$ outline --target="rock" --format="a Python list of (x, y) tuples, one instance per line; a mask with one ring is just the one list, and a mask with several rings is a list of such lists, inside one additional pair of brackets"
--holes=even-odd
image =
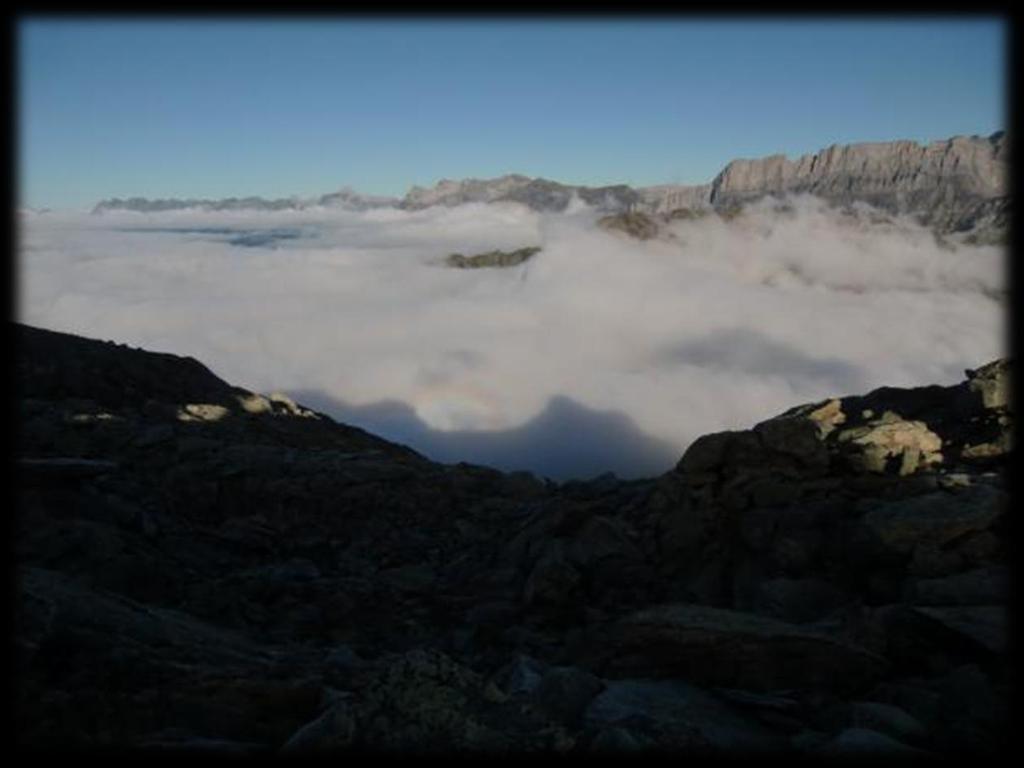
[(835, 437), (846, 463), (856, 470), (870, 472), (886, 472), (894, 464), (899, 475), (909, 475), (928, 465), (935, 465), (942, 461), (942, 439), (923, 422), (882, 417), (865, 425), (839, 431)]
[(829, 743), (829, 739), (828, 735), (819, 731), (811, 729), (803, 729), (792, 736), (790, 740), (790, 744), (794, 750), (799, 753), (808, 754), (818, 753)]
[(628, 729), (616, 726), (601, 728), (590, 742), (589, 749), (595, 752), (634, 752), (651, 748), (654, 744), (648, 739), (633, 733)]
[(800, 415), (783, 415), (758, 424), (754, 427), (754, 431), (759, 437), (764, 448), (771, 452), (794, 458), (810, 474), (816, 474), (828, 467), (829, 454), (822, 440), (823, 434), (828, 432), (822, 428), (822, 419), (827, 422), (829, 417), (821, 417), (821, 408), (806, 416)]
[(986, 606), (916, 607), (915, 611), (930, 618), (960, 636), (969, 640), (993, 654), (1004, 654), (1008, 648), (1007, 637), (1007, 610), (1004, 605)]
[(342, 644), (331, 650), (324, 658), (323, 664), (332, 680), (338, 681), (342, 684), (346, 684), (351, 680), (352, 676), (364, 666), (365, 662), (350, 646)]
[(606, 216), (598, 220), (598, 226), (606, 230), (623, 232), (629, 236), (641, 240), (647, 240), (656, 237), (660, 229), (657, 221), (644, 213), (630, 211)]
[(527, 605), (540, 605), (557, 606), (566, 604), (574, 593), (581, 579), (580, 572), (567, 560), (562, 542), (556, 539), (551, 541), (543, 554), (538, 560), (531, 571), (524, 586), (523, 599)]
[(754, 160), (734, 160), (713, 180), (709, 194), (710, 203), (717, 209), (739, 204), (768, 195), (810, 193), (837, 205), (846, 205), (860, 199), (889, 212), (918, 214), (942, 232), (970, 228), (989, 202), (1007, 198), (1006, 138), (1002, 132), (988, 137), (957, 137), (924, 145), (909, 141), (879, 142), (835, 145), (792, 161), (780, 154)]
[(829, 742), (820, 748), (820, 752), (832, 756), (841, 756), (867, 754), (912, 756), (910, 755), (924, 756), (929, 754), (923, 750), (916, 749), (880, 732), (865, 728), (855, 727), (845, 729)]
[(642, 733), (660, 748), (679, 749), (708, 749), (731, 752), (758, 752), (781, 748), (784, 744), (783, 740), (761, 725), (736, 713), (712, 695), (693, 686), (679, 681), (657, 681), (637, 679), (608, 681), (607, 687), (591, 702), (584, 715), (586, 726), (594, 728), (620, 727), (629, 729), (630, 734)]
[(514, 658), (494, 675), (494, 681), (501, 691), (511, 696), (531, 694), (537, 690), (547, 669), (547, 665), (540, 661), (524, 654), (517, 654)]
[(881, 504), (863, 516), (861, 523), (884, 553), (909, 555), (918, 547), (931, 546), (942, 547), (973, 532), (985, 530), (993, 524), (1003, 511), (1005, 493), (983, 485), (975, 485), (958, 493), (936, 492), (913, 498)]
[(332, 706), (315, 720), (302, 727), (282, 746), (280, 751), (287, 754), (339, 750), (350, 747), (354, 741), (356, 729), (356, 722), (349, 702), (345, 698)]
[(577, 726), (584, 710), (593, 698), (604, 689), (605, 684), (593, 674), (572, 666), (561, 666), (551, 668), (545, 673), (536, 690), (536, 697), (541, 706), (553, 717), (570, 727)]
[[(19, 737), (25, 745), (79, 749), (143, 745), (203, 751), (296, 751), (316, 744), (377, 750), (570, 751), (608, 747), (721, 751), (828, 739), (850, 725), (914, 743), (915, 717), (941, 751), (970, 751), (1008, 734), (1005, 583), (1010, 555), (1005, 456), (1013, 423), (1003, 365), (987, 366), (956, 387), (892, 388), (800, 406), (750, 429), (699, 438), (671, 471), (654, 481), (622, 481), (613, 476), (557, 485), (464, 464), (443, 466), (276, 395), (265, 397), (226, 384), (193, 360), (18, 326), (17, 387), (23, 419), (18, 434), (15, 640)], [(887, 473), (851, 472), (845, 456), (859, 453), (866, 444), (885, 447)], [(502, 192), (561, 205), (563, 190), (528, 180)], [(930, 434), (942, 438), (942, 472), (929, 471)], [(506, 664), (489, 680), (476, 672)]]
[(18, 458), (17, 467), (27, 485), (72, 482), (79, 482), (117, 470), (119, 465), (114, 461), (69, 457), (71, 458), (40, 458), (36, 459)]
[(850, 726), (857, 728), (865, 728), (874, 730), (911, 744), (921, 743), (927, 738), (927, 730), (921, 722), (900, 708), (890, 704), (872, 701), (857, 701), (850, 704)]
[(965, 371), (969, 381), (968, 387), (971, 391), (977, 393), (980, 397), (984, 408), (993, 409), (1010, 408), (1011, 382), (1011, 362), (1005, 359), (996, 361), (977, 369)]
[(403, 592), (416, 593), (430, 592), (436, 582), (436, 571), (428, 564), (419, 563), (401, 566), (380, 571), (378, 576), (395, 588)]
[(769, 618), (734, 611), (687, 604), (669, 604), (643, 610), (621, 620), (607, 638), (605, 646), (594, 651), (604, 676), (636, 675), (683, 678), (696, 684), (760, 691), (806, 687), (849, 691), (864, 688), (883, 671), (885, 661), (866, 650), (821, 633)]
[(541, 247), (527, 247), (508, 252), (496, 250), (467, 257), (457, 253), (449, 255), (445, 261), (447, 266), (465, 269), (470, 268), (503, 267), (515, 266), (528, 260), (541, 251)]
[(805, 579), (777, 578), (762, 582), (755, 597), (756, 610), (789, 622), (800, 623), (815, 621), (832, 612), (842, 605), (847, 598), (845, 594), (830, 583), (820, 579), (809, 578)]
[(1009, 600), (1009, 572), (1005, 566), (989, 566), (947, 576), (942, 578), (922, 579), (912, 582), (908, 586), (906, 599), (914, 604), (924, 606), (961, 606), (1002, 604)]
[(507, 751), (517, 745), (538, 747), (537, 742), (544, 739), (536, 721), (511, 721), (508, 716), (492, 711), (496, 704), (485, 699), (483, 682), (478, 674), (444, 654), (432, 650), (416, 649), (382, 662), (365, 683), (355, 701), (356, 718), (359, 725), (359, 745), (375, 751), (453, 751), (498, 752)]
[(620, 523), (605, 516), (598, 515), (589, 519), (572, 538), (568, 547), (568, 558), (574, 564), (582, 568), (600, 567), (601, 561), (611, 558), (619, 558), (635, 561), (643, 559), (641, 553), (631, 541)]
[(956, 668), (939, 680), (937, 687), (940, 697), (940, 714), (937, 732), (941, 737), (941, 741), (951, 752), (990, 756), (1002, 755), (1015, 739), (1009, 711), (1002, 702), (1002, 697), (989, 677), (975, 664), (967, 664)]

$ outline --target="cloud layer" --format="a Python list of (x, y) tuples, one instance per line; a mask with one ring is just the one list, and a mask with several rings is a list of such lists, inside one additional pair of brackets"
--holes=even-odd
[[(701, 433), (750, 425), (802, 402), (889, 385), (953, 384), (970, 368), (1005, 354), (1004, 251), (943, 242), (910, 221), (884, 219), (866, 208), (843, 214), (810, 197), (784, 205), (766, 199), (730, 223), (711, 216), (673, 223), (665, 240), (639, 242), (594, 227), (596, 213), (577, 203), (565, 215), (541, 214), (513, 204), (357, 212), (334, 209), (258, 213), (180, 211), (157, 214), (25, 214), (21, 215), (17, 319), (32, 325), (197, 357), (228, 382), (256, 390), (306, 393), (347, 421), (401, 441), (445, 461), (464, 460), (561, 478), (614, 471), (627, 476), (663, 472)], [(544, 249), (527, 263), (508, 269), (453, 270), (441, 265), (445, 255), (534, 246)]]

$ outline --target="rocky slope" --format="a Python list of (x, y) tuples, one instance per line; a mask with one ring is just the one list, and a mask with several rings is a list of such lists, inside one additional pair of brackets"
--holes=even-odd
[(1006, 649), (1007, 574), (1010, 562), (1005, 475), (1012, 425), (1008, 361), (985, 365), (958, 386), (890, 389), (801, 406), (746, 430), (708, 435), (693, 443), (674, 470), (651, 480), (620, 482), (611, 477), (556, 485), (465, 464), (442, 465), (273, 395), (266, 397), (226, 384), (196, 361), (17, 325), (16, 384), (20, 419), (17, 446), (16, 730), (21, 747), (142, 747), (246, 754), (334, 749), (423, 751), (574, 752), (653, 749), (719, 754), (746, 752), (969, 754), (997, 751), (1007, 738), (1010, 670)]

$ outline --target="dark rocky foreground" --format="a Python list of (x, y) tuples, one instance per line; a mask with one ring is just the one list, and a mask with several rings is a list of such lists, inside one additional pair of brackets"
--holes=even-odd
[(469, 465), (445, 466), (277, 397), (264, 397), (227, 385), (194, 360), (19, 326), (16, 382), (19, 394), (15, 723), (20, 745), (32, 748), (142, 747), (246, 754), (335, 749), (426, 751), (572, 752), (654, 750), (720, 754), (756, 752), (835, 754), (961, 755), (999, 752), (1008, 737), (1011, 662), (1007, 652), (1008, 504), (1005, 475), (1010, 450), (1009, 362), (988, 364), (958, 386), (890, 389), (799, 407), (747, 430), (702, 436), (674, 469), (655, 480), (623, 482), (608, 477), (557, 486)]

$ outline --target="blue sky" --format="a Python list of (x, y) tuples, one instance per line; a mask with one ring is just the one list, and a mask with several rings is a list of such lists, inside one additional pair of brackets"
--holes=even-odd
[(34, 207), (89, 207), (103, 197), (311, 196), (349, 186), (369, 194), (402, 195), (412, 184), (431, 185), (442, 178), (487, 177), (516, 172), (586, 185), (708, 182), (729, 159), (783, 153), (792, 157), (836, 143), (902, 139), (928, 141), (958, 134), (988, 134), (1005, 128), (1005, 22), (997, 17), (742, 19), (738, 18), (496, 19), (239, 19), (22, 18), (19, 24), (18, 110), (20, 203)]

